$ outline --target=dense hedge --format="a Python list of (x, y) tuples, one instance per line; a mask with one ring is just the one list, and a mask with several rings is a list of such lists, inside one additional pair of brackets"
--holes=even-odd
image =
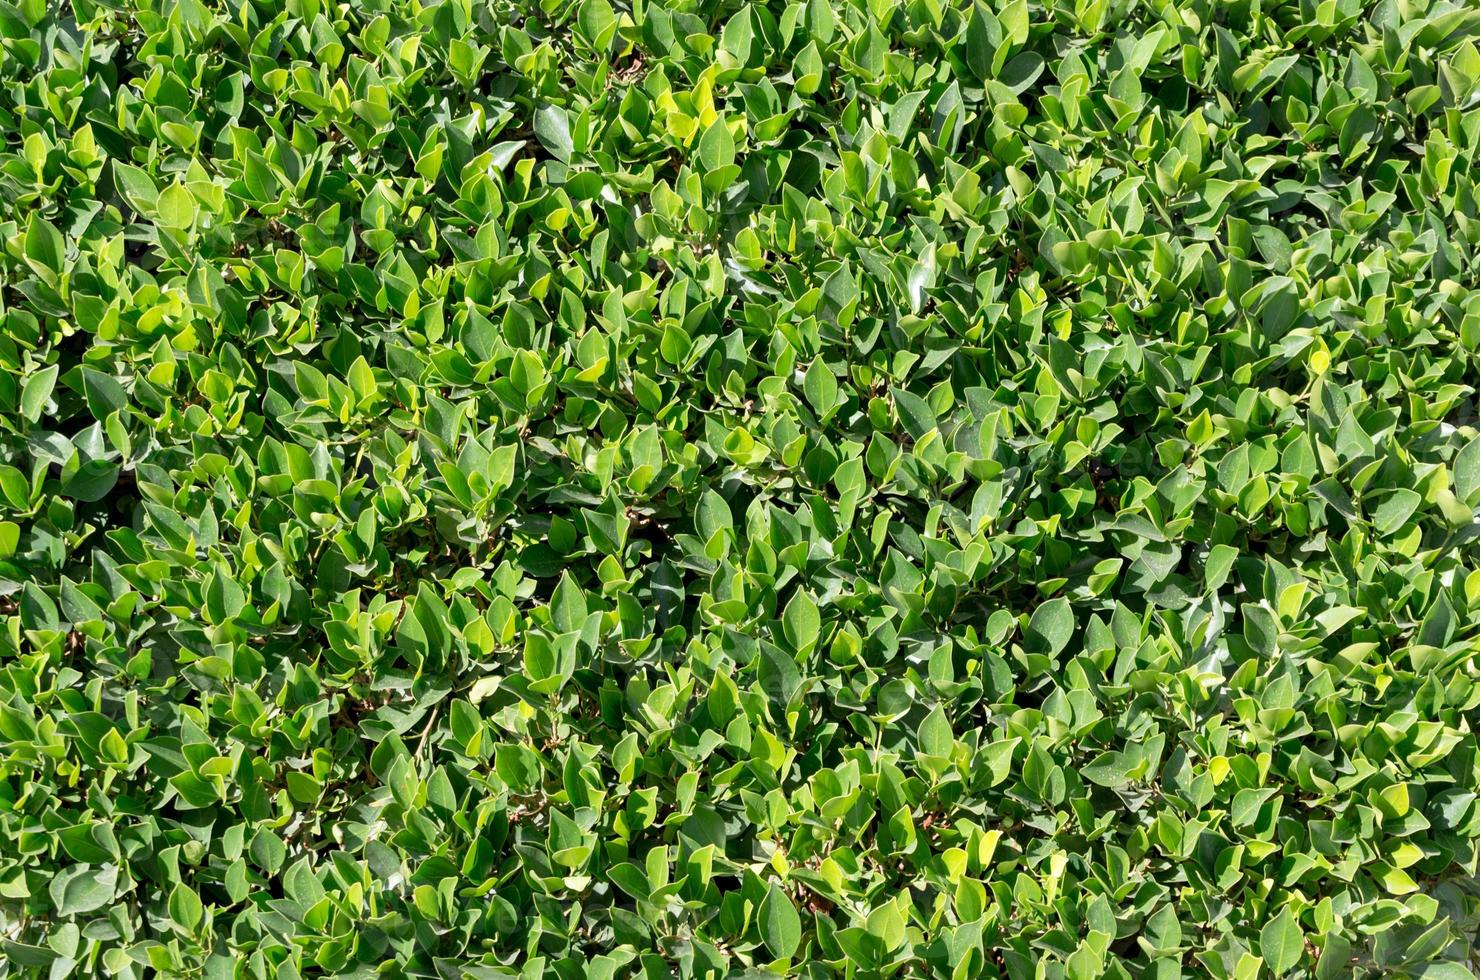
[(7, 0), (0, 11), (0, 975), (503, 977), (805, 975), (1061, 978), (1467, 977), (1478, 924), (1480, 442), (1478, 438), (1480, 7), (1462, 0), (770, 0), (493, 0)]

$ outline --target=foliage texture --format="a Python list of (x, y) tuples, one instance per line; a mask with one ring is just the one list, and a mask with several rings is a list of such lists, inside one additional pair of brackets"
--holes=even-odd
[(2, 0), (0, 36), (0, 976), (234, 977), (1004, 976), (1016, 979), (1469, 977), (1479, 893), (1480, 442), (1478, 438), (1480, 7), (1464, 0), (491, 0)]

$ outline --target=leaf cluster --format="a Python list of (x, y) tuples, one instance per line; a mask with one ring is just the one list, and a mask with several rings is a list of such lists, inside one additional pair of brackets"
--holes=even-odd
[(0, 977), (1004, 976), (1019, 980), (1469, 978), (1480, 924), (1480, 547), (1479, 6), (1451, 0), (361, 0), (0, 0)]

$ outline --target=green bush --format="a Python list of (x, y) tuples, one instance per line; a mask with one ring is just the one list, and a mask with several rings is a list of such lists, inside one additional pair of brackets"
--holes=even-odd
[(1015, 979), (1471, 977), (1480, 833), (1480, 443), (1476, 427), (1480, 340), (1480, 7), (1468, 0), (543, 0), (57, 0), (0, 0), (0, 976), (251, 977), (1007, 976)]

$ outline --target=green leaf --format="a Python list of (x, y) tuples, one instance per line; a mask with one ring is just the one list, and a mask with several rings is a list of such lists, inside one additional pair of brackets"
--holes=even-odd
[(1433, 962), (1425, 964), (1414, 974), (1415, 980), (1474, 980), (1476, 974), (1470, 969), (1461, 963), (1450, 960), (1446, 961)]
[(27, 377), (22, 388), (20, 400), (21, 415), (33, 423), (39, 421), (54, 388), (58, 375), (58, 366), (48, 365)]
[(992, 67), (996, 50), (1001, 41), (1001, 28), (995, 16), (979, 2), (973, 4), (971, 14), (967, 21), (965, 33), (965, 60), (977, 80), (984, 80), (992, 77)]
[(1237, 549), (1228, 545), (1216, 545), (1210, 550), (1204, 566), (1204, 576), (1207, 589), (1211, 592), (1216, 592), (1227, 582), (1229, 574), (1239, 554)]
[(1234, 826), (1241, 827), (1250, 825), (1258, 815), (1265, 803), (1277, 794), (1277, 790), (1273, 788), (1246, 788), (1238, 791), (1234, 797), (1230, 810), (1230, 818)]
[(726, 500), (712, 489), (706, 489), (700, 498), (696, 511), (696, 525), (699, 532), (706, 541), (717, 532), (733, 528), (733, 515)]
[(808, 403), (819, 417), (825, 418), (830, 414), (837, 402), (838, 390), (837, 380), (831, 371), (820, 358), (813, 360), (804, 374), (803, 391)]
[(204, 912), (201, 901), (196, 892), (183, 882), (178, 882), (170, 893), (168, 905), (171, 918), (187, 934), (193, 933), (202, 920)]
[(934, 288), (937, 275), (937, 267), (936, 248), (934, 243), (930, 243), (912, 268), (907, 281), (907, 291), (909, 298), (909, 308), (911, 313), (919, 313), (924, 305), (927, 293)]
[(1028, 650), (1056, 657), (1068, 644), (1074, 632), (1074, 619), (1072, 609), (1067, 598), (1059, 597), (1040, 604), (1034, 611), (1025, 631)]
[(570, 162), (574, 151), (567, 113), (564, 108), (554, 105), (546, 105), (534, 115), (534, 132), (539, 141), (554, 158), (562, 162)]
[(1470, 507), (1480, 506), (1480, 435), (1468, 441), (1455, 456), (1452, 464), (1454, 494), (1461, 502)]
[(587, 614), (587, 603), (585, 593), (568, 572), (562, 574), (551, 604), (552, 621), (559, 632), (566, 633), (578, 631), (584, 626)]
[(683, 363), (692, 347), (692, 342), (682, 328), (672, 323), (665, 327), (660, 343), (660, 351), (663, 359), (672, 365), (678, 366)]
[(95, 419), (104, 420), (113, 413), (127, 407), (127, 397), (122, 386), (112, 377), (91, 368), (82, 368), (80, 373), (82, 390), (89, 408)]
[(109, 864), (98, 867), (75, 865), (60, 872), (50, 880), (49, 893), (57, 914), (64, 916), (81, 915), (97, 911), (111, 903), (114, 899), (118, 874), (117, 866)]
[(146, 172), (115, 159), (111, 163), (114, 183), (120, 193), (135, 211), (146, 213), (154, 211), (158, 195), (156, 185)]
[(211, 575), (205, 590), (205, 613), (208, 621), (212, 623), (223, 623), (239, 615), (245, 607), (245, 595), (239, 584), (230, 575), (218, 574)]
[(1404, 488), (1398, 488), (1390, 493), (1377, 507), (1373, 515), (1373, 523), (1377, 532), (1382, 535), (1391, 535), (1403, 526), (1422, 502), (1422, 498), (1414, 491)]
[(785, 959), (791, 957), (801, 945), (801, 927), (800, 918), (793, 904), (778, 884), (772, 881), (759, 909), (759, 924), (762, 939), (768, 951), (777, 959)]
[(32, 498), (31, 485), (24, 474), (15, 467), (0, 463), (0, 491), (14, 510), (25, 511), (30, 509)]
[(943, 707), (937, 704), (922, 722), (919, 729), (918, 738), (921, 751), (929, 755), (940, 757), (948, 757), (951, 753), (954, 740), (949, 720)]
[(582, 40), (593, 47), (602, 50), (609, 46), (616, 29), (616, 19), (608, 0), (582, 0), (578, 11), (577, 20), (578, 29)]
[(912, 439), (920, 440), (937, 427), (937, 419), (934, 411), (924, 399), (903, 389), (895, 388), (891, 393), (906, 431)]
[(79, 465), (73, 470), (64, 469), (61, 488), (64, 495), (73, 499), (90, 503), (102, 500), (114, 489), (118, 482), (121, 470), (118, 464), (102, 460), (87, 460)]
[(27, 259), (33, 266), (52, 273), (59, 273), (63, 272), (65, 245), (61, 233), (37, 211), (32, 211), (28, 219), (23, 247)]
[(815, 646), (820, 630), (820, 617), (818, 608), (812, 597), (802, 590), (798, 590), (787, 604), (783, 616), (783, 629), (786, 638), (798, 655), (805, 655)]
[(1266, 964), (1275, 976), (1281, 976), (1293, 969), (1301, 960), (1303, 953), (1304, 935), (1288, 906), (1284, 906), (1276, 917), (1262, 927), (1259, 937), (1259, 950)]
[(1152, 951), (1160, 953), (1169, 953), (1181, 947), (1183, 940), (1183, 931), (1176, 909), (1171, 905), (1165, 905), (1148, 918), (1144, 932), (1147, 943)]
[(161, 191), (158, 197), (156, 208), (160, 224), (167, 228), (178, 229), (187, 229), (193, 227), (197, 212), (197, 206), (194, 196), (181, 184), (173, 184)]
[(1098, 785), (1114, 789), (1122, 788), (1130, 783), (1131, 779), (1130, 775), (1139, 764), (1139, 760), (1132, 758), (1129, 754), (1116, 751), (1102, 752), (1079, 771), (1084, 778)]
[(735, 143), (723, 118), (719, 118), (712, 122), (703, 132), (698, 142), (698, 156), (703, 172), (708, 173), (720, 170), (734, 163), (736, 152)]

